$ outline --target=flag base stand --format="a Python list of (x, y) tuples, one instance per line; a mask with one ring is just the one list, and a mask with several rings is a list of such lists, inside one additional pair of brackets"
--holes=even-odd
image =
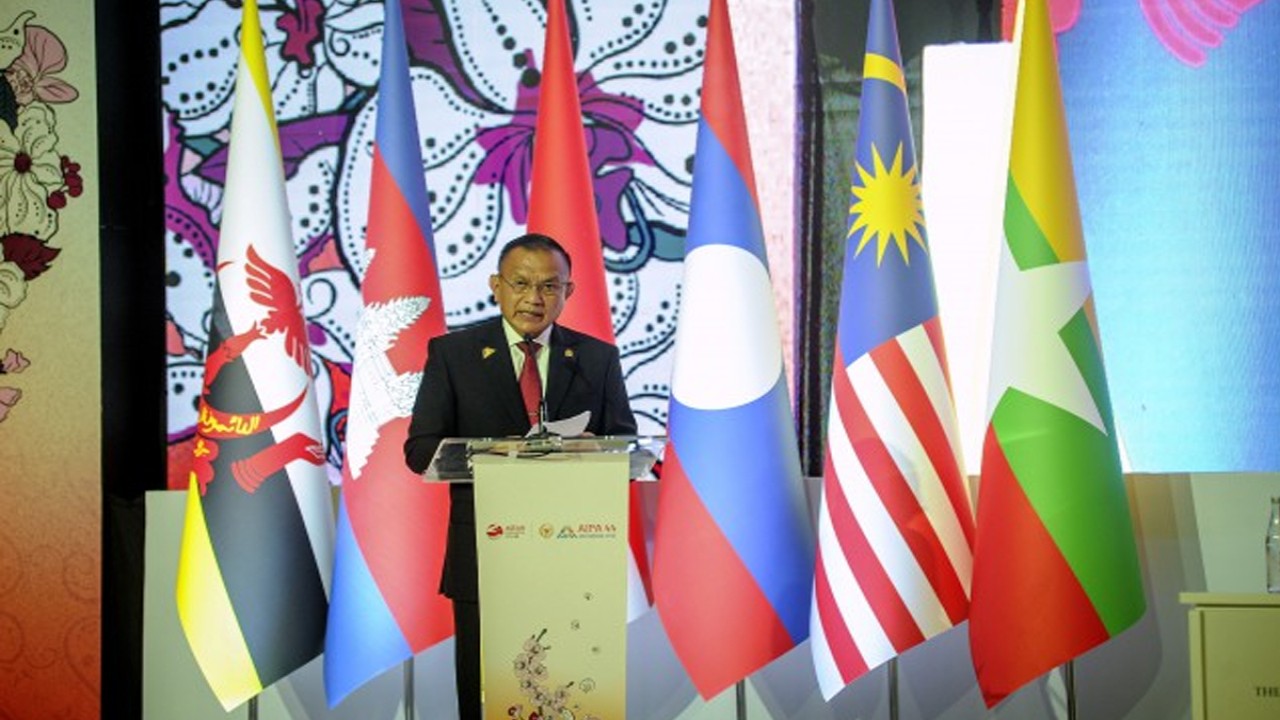
[(889, 685), (889, 714), (890, 720), (899, 720), (899, 703), (898, 658), (895, 656), (888, 661), (887, 670), (887, 681)]
[(1067, 709), (1067, 720), (1076, 720), (1077, 716), (1076, 711), (1076, 700), (1074, 670), (1074, 660), (1068, 660), (1064, 665), (1064, 679)]
[(403, 662), (403, 680), (404, 684), (403, 699), (404, 712), (403, 714), (404, 720), (414, 720), (415, 714), (415, 683), (414, 660), (413, 656), (411, 656)]

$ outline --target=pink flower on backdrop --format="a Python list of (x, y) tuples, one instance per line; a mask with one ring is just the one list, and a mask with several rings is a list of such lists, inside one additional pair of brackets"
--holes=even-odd
[[(1166, 50), (1178, 60), (1191, 67), (1199, 67), (1207, 61), (1209, 52), (1219, 47), (1224, 42), (1225, 32), (1235, 27), (1240, 17), (1250, 9), (1260, 4), (1262, 0), (1136, 0), (1148, 25)], [(1083, 0), (1049, 0), (1051, 24), (1055, 35), (1063, 33), (1075, 26), (1081, 12)], [(1016, 15), (1017, 0), (1003, 0), (1001, 7), (1002, 37), (1006, 40), (1011, 39)]]
[(186, 346), (184, 337), (181, 329), (175, 322), (172, 317), (167, 317), (165, 323), (165, 337), (166, 353), (171, 356), (182, 357), (191, 357), (199, 360), (202, 356), (199, 349)]
[[(1052, 31), (1056, 34), (1061, 34), (1074, 26), (1079, 17), (1083, 0), (1048, 0)], [(1001, 7), (1001, 26), (1003, 39), (1012, 40), (1014, 24), (1016, 19), (1017, 0), (1003, 0)]]
[(1209, 53), (1222, 45), (1227, 31), (1235, 27), (1240, 17), (1250, 9), (1259, 4), (1262, 0), (1224, 0), (1212, 2), (1201, 0), (1139, 0), (1139, 5), (1147, 23), (1165, 49), (1182, 63), (1191, 67), (1201, 67), (1208, 59)]
[(297, 63), (304, 68), (313, 67), (316, 63), (316, 56), (313, 49), (316, 44), (322, 41), (322, 26), (326, 13), (326, 7), (318, 0), (300, 0), (295, 11), (286, 7), (276, 21), (276, 26), (287, 34), (281, 53), (284, 57)]
[(26, 30), (26, 42), (24, 50), (5, 72), (20, 105), (27, 105), (37, 100), (51, 104), (68, 103), (78, 99), (78, 91), (72, 85), (54, 76), (66, 67), (67, 55), (65, 45), (54, 35), (41, 26), (28, 26)]
[(8, 387), (0, 387), (0, 422), (4, 421), (12, 407), (20, 400), (22, 395), (21, 391), (16, 388)]
[(12, 349), (7, 349), (0, 363), (0, 372), (5, 373), (20, 373), (30, 365), (30, 361), (20, 352)]

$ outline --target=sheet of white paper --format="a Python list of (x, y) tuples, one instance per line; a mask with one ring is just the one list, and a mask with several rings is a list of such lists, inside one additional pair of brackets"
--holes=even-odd
[[(590, 420), (591, 414), (589, 410), (572, 417), (546, 422), (546, 429), (549, 433), (566, 437), (575, 437), (583, 434)], [(532, 435), (537, 433), (539, 429), (536, 425), (527, 434)]]

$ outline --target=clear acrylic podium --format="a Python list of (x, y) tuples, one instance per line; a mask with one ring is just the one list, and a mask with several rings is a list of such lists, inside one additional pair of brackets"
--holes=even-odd
[(629, 479), (648, 479), (665, 446), (665, 438), (628, 436), (550, 437), (517, 438), (455, 438), (444, 440), (424, 475), (428, 480), (473, 483), (479, 584), (484, 715), (487, 720), (531, 716), (558, 718), (569, 712), (575, 717), (625, 718), (626, 703), (626, 645)]
[(628, 459), (630, 479), (647, 480), (650, 469), (661, 456), (666, 444), (666, 436), (604, 436), (564, 437), (554, 435), (545, 437), (477, 438), (447, 438), (442, 441), (423, 477), (429, 480), (456, 482), (473, 480), (474, 462), (478, 457), (500, 456), (512, 458), (529, 459), (568, 454), (625, 454)]

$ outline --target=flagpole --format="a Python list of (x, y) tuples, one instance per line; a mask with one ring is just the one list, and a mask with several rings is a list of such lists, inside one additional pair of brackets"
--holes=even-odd
[(746, 720), (747, 716), (746, 705), (745, 680), (740, 680), (735, 684), (736, 720)]
[(898, 720), (899, 716), (898, 689), (899, 689), (898, 674), (898, 656), (893, 656), (888, 662), (889, 705), (889, 714), (890, 720)]
[(415, 712), (415, 683), (414, 658), (412, 655), (403, 662), (403, 673), (404, 691), (403, 695), (404, 711), (404, 720), (414, 720)]
[(247, 707), (248, 720), (258, 720), (258, 696), (256, 695), (249, 699)]
[(1067, 707), (1067, 720), (1076, 720), (1076, 703), (1074, 673), (1074, 659), (1066, 661), (1064, 668), (1064, 679)]

